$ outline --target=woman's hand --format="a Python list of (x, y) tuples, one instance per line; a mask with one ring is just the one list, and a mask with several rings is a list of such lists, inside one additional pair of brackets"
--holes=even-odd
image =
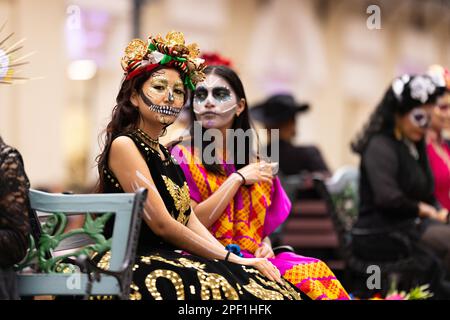
[(261, 246), (256, 250), (254, 254), (256, 258), (270, 258), (274, 257), (274, 253), (271, 246), (265, 242), (262, 242)]
[(282, 280), (281, 279), (281, 275), (279, 271), (270, 261), (265, 258), (242, 258), (239, 260), (239, 264), (240, 264), (253, 267), (260, 271), (262, 274), (271, 280), (283, 284)]
[(448, 210), (443, 208), (444, 209), (442, 209), (438, 211), (437, 212), (434, 218), (434, 219), (446, 224), (448, 223), (448, 218), (449, 212)]
[(449, 213), (447, 209), (436, 210), (434, 207), (422, 202), (420, 203), (419, 204), (419, 213), (420, 217), (426, 217), (439, 221), (443, 223), (448, 223), (448, 217)]
[(273, 174), (273, 169), (277, 167), (277, 163), (268, 163), (264, 161), (262, 161), (255, 163), (251, 163), (237, 171), (244, 176), (246, 185), (251, 185), (258, 182), (267, 182), (272, 184)]
[(425, 217), (435, 219), (438, 214), (437, 210), (432, 206), (426, 203), (420, 202), (419, 205), (419, 216), (425, 218)]

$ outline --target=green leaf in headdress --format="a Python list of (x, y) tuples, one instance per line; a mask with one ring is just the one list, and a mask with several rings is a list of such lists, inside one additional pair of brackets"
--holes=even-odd
[(186, 76), (184, 82), (184, 83), (189, 89), (193, 91), (194, 89), (195, 91), (195, 87), (190, 77), (191, 76)]
[(172, 57), (166, 54), (164, 56), (159, 63), (163, 65), (169, 63), (172, 59)]

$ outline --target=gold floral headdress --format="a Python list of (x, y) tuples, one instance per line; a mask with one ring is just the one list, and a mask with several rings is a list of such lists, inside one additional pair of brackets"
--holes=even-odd
[(121, 61), (122, 68), (125, 70), (126, 80), (131, 79), (142, 72), (151, 70), (160, 65), (164, 65), (174, 67), (180, 71), (184, 79), (184, 83), (189, 89), (194, 90), (197, 83), (205, 79), (205, 75), (203, 71), (206, 66), (203, 59), (200, 58), (200, 51), (196, 43), (185, 46), (185, 42), (183, 33), (175, 31), (170, 31), (164, 39), (159, 35), (155, 37), (149, 36), (147, 43), (140, 39), (133, 39), (128, 45), (125, 50), (125, 54)]

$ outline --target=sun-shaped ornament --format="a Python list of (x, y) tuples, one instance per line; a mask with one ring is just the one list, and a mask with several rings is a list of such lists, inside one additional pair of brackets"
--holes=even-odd
[(20, 67), (28, 63), (28, 61), (25, 61), (32, 53), (24, 55), (20, 53), (23, 46), (24, 39), (14, 42), (10, 44), (12, 42), (14, 33), (10, 33), (5, 36), (2, 36), (2, 32), (7, 23), (4, 23), (0, 28), (0, 84), (11, 84), (23, 81), (29, 80), (29, 78), (17, 76)]

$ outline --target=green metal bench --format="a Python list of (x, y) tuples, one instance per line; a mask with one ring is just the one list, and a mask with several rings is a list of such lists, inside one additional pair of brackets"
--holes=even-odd
[[(30, 216), (33, 231), (30, 237), (30, 247), (26, 257), (16, 268), (20, 297), (42, 295), (61, 296), (82, 296), (99, 295), (116, 296), (120, 299), (128, 299), (132, 275), (133, 262), (135, 257), (141, 221), (141, 214), (148, 190), (140, 189), (135, 193), (75, 195), (59, 194), (51, 194), (30, 189)], [(85, 214), (84, 227), (65, 232), (68, 216)], [(111, 255), (108, 270), (99, 269), (92, 260), (97, 254), (102, 254), (109, 251)], [(114, 219), (111, 239), (106, 239), (103, 233), (105, 225), (109, 219)]]

